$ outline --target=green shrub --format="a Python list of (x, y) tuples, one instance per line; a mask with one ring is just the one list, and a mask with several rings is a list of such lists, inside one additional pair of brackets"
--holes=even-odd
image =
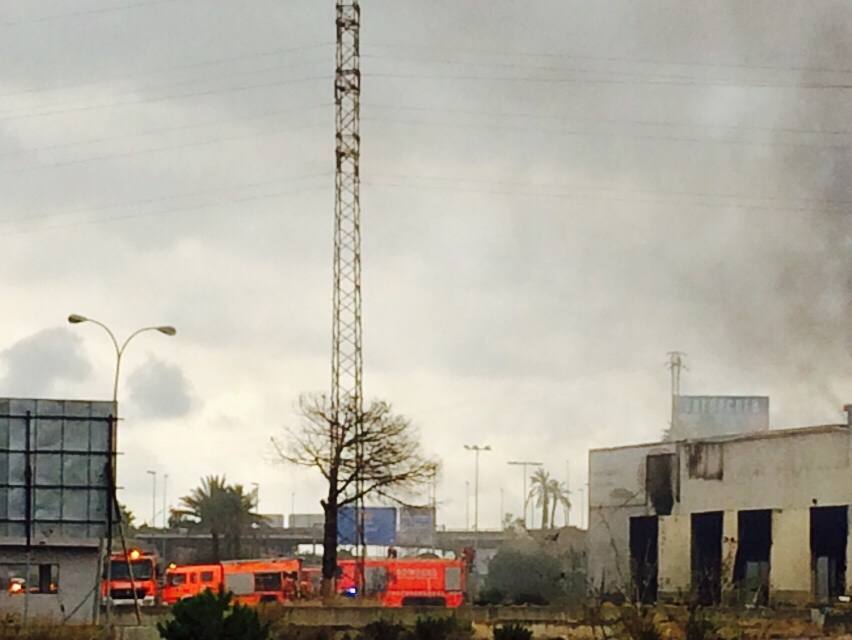
[(406, 634), (406, 630), (403, 625), (380, 619), (366, 625), (360, 635), (360, 640), (401, 640), (405, 638)]
[(472, 630), (469, 624), (465, 625), (461, 623), (454, 617), (441, 617), (437, 618), (427, 617), (417, 618), (412, 634), (412, 640), (469, 640), (472, 635)]
[(231, 594), (218, 594), (211, 591), (206, 591), (199, 595), (176, 603), (172, 610), (173, 619), (164, 624), (158, 622), (157, 627), (160, 636), (165, 640), (269, 640), (269, 626), (261, 623), (255, 610), (238, 604), (231, 606)]
[(653, 610), (643, 607), (635, 608), (631, 606), (621, 607), (621, 618), (620, 620), (626, 636), (632, 640), (662, 640), (662, 634), (654, 619), (654, 615)]
[(533, 634), (530, 629), (518, 623), (512, 623), (494, 627), (493, 634), (493, 640), (532, 640)]
[(685, 630), (685, 640), (715, 640), (718, 636), (718, 630), (715, 624), (696, 608), (690, 608)]
[(506, 594), (501, 589), (494, 587), (489, 587), (481, 590), (476, 601), (476, 605), (486, 606), (503, 604), (506, 600)]
[(64, 624), (54, 623), (35, 620), (30, 622), (25, 626), (21, 624), (20, 619), (9, 614), (0, 618), (0, 639), (5, 640), (103, 640), (103, 629), (95, 626)]
[[(279, 626), (273, 624), (272, 629), (272, 634), (275, 640), (333, 640), (334, 636), (332, 631), (328, 628), (324, 627), (306, 627), (287, 624)], [(344, 634), (342, 640), (354, 640), (349, 634)]]
[(554, 556), (535, 548), (521, 548), (505, 547), (500, 549), (490, 562), (483, 595), (502, 594), (502, 601), (517, 604), (535, 604), (539, 605), (574, 602), (581, 602), (585, 595), (585, 573), (582, 555), (571, 552)]

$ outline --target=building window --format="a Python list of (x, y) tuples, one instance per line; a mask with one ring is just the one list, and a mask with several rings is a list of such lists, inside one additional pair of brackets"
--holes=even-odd
[(657, 515), (670, 515), (674, 504), (679, 498), (678, 475), (678, 466), (676, 454), (653, 454), (646, 457), (646, 494), (648, 503), (652, 506)]
[(688, 445), (688, 471), (690, 479), (723, 480), (723, 448), (721, 443), (706, 443), (699, 442)]
[(32, 594), (54, 594), (58, 592), (59, 584), (59, 568), (57, 564), (32, 564), (29, 568), (29, 576), (27, 576), (27, 564), (8, 564), (0, 565), (0, 589), (9, 594), (22, 594), (27, 590)]

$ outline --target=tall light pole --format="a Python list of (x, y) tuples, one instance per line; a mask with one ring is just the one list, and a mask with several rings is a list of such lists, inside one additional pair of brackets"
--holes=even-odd
[(166, 529), (168, 524), (167, 492), (167, 489), (169, 474), (165, 472), (163, 479), (163, 495), (162, 499), (163, 505), (163, 514), (162, 518), (163, 528)]
[(157, 472), (154, 470), (149, 470), (145, 472), (152, 477), (152, 509), (151, 526), (152, 528), (156, 526), (156, 484)]
[(570, 461), (566, 459), (566, 482), (565, 480), (566, 493), (568, 497), (569, 502), (569, 506), (565, 511), (565, 526), (568, 527), (570, 526), (570, 502), (571, 498), (570, 483)]
[(541, 462), (533, 461), (509, 461), (508, 465), (518, 466), (522, 466), (523, 482), (523, 492), (522, 496), (523, 504), (523, 517), (524, 527), (526, 528), (528, 523), (527, 518), (528, 507), (527, 484), (527, 467), (543, 466)]
[(470, 530), (470, 507), (470, 482), (466, 480), (465, 483), (465, 530)]
[(259, 483), (255, 482), (251, 482), (252, 490), (252, 500), (255, 512), (255, 513), (259, 513)]
[[(112, 572), (112, 546), (113, 540), (112, 531), (113, 513), (119, 512), (118, 522), (119, 532), (127, 564), (134, 601), (137, 623), (141, 626), (141, 613), (134, 583), (131, 564), (127, 552), (116, 492), (116, 470), (118, 409), (118, 390), (122, 358), (127, 347), (131, 340), (141, 333), (149, 331), (156, 331), (168, 336), (176, 336), (176, 329), (169, 325), (151, 326), (138, 329), (132, 333), (120, 345), (111, 329), (100, 321), (77, 314), (70, 314), (67, 319), (70, 324), (77, 324), (89, 322), (102, 328), (108, 335), (115, 349), (115, 363), (112, 402), (112, 415), (111, 436), (112, 448), (110, 455), (109, 496), (106, 512), (108, 517), (107, 534), (107, 584), (111, 584)], [(108, 592), (106, 600), (106, 621), (108, 625), (111, 620), (112, 598)], [(96, 578), (100, 582), (100, 575)]]
[(478, 532), (478, 509), (479, 487), (479, 454), (483, 451), (490, 451), (491, 447), (487, 445), (482, 446), (478, 445), (464, 445), (464, 449), (475, 452), (475, 468), (474, 491), (474, 523), (473, 530)]

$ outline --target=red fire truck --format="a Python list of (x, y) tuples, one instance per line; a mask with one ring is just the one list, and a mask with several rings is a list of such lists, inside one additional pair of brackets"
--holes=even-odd
[[(364, 569), (364, 595), (368, 598), (377, 598), (385, 607), (420, 606), (438, 606), (454, 608), (463, 605), (466, 586), (465, 560), (451, 560), (435, 558), (390, 558), (384, 559), (366, 558)], [(358, 594), (358, 559), (345, 559), (339, 561), (340, 574), (337, 581), (337, 590), (342, 595), (355, 598)]]
[(126, 556), (122, 553), (116, 553), (112, 554), (109, 565), (104, 567), (101, 591), (104, 601), (109, 599), (114, 606), (134, 605), (133, 589), (135, 586), (136, 598), (141, 606), (151, 606), (157, 604), (158, 597), (157, 570), (157, 557), (155, 553), (148, 553), (138, 549), (131, 549)]
[(301, 579), (302, 561), (298, 559), (279, 558), (264, 560), (238, 560), (205, 565), (170, 565), (166, 572), (163, 593), (163, 603), (171, 605), (180, 600), (194, 596), (208, 589), (215, 591), (225, 590), (233, 593), (235, 602), (248, 605), (256, 605), (262, 602), (288, 602), (305, 596)]

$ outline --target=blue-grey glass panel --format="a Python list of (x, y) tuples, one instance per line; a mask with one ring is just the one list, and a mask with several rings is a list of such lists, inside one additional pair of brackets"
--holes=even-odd
[(9, 490), (8, 513), (8, 518), (12, 520), (24, 520), (26, 515), (26, 493), (25, 489), (20, 489), (14, 488)]
[(9, 484), (18, 485), (22, 486), (26, 484), (25, 472), (26, 462), (26, 458), (25, 454), (9, 454)]
[(88, 497), (89, 491), (85, 490), (79, 490), (65, 489), (63, 492), (63, 520), (71, 520), (84, 521), (88, 519)]
[(61, 514), (61, 491), (54, 489), (37, 489), (34, 493), (34, 520), (50, 520), (59, 519)]
[(61, 456), (54, 454), (38, 454), (35, 458), (35, 481), (36, 485), (44, 485), (46, 484), (57, 485), (61, 483)]
[(34, 422), (36, 436), (35, 443), (35, 448), (41, 451), (56, 451), (61, 448), (62, 424), (62, 420), (50, 420), (40, 419)]
[(89, 460), (88, 456), (65, 454), (63, 458), (63, 486), (84, 486), (88, 484), (89, 480), (89, 467), (88, 469)]

